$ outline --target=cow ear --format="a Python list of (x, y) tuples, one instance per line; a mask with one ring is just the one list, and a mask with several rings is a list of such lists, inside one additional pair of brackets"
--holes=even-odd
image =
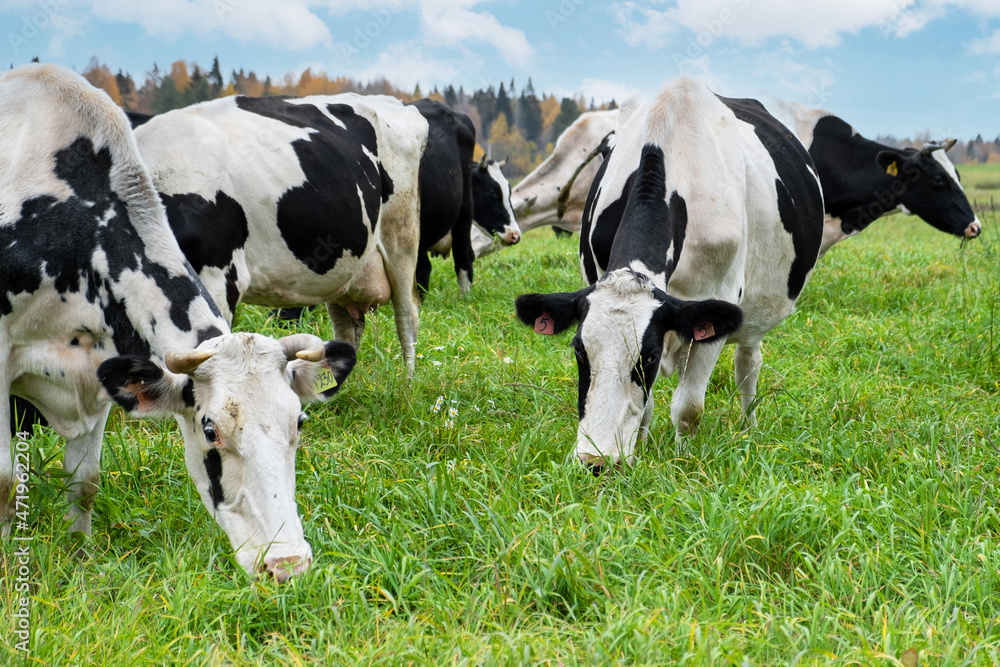
[(666, 308), (672, 313), (672, 323), (666, 327), (675, 330), (682, 338), (696, 343), (711, 342), (724, 337), (738, 330), (743, 321), (743, 313), (740, 307), (722, 300), (688, 301), (667, 301), (660, 309), (662, 313)]
[(885, 150), (879, 152), (876, 157), (877, 163), (884, 172), (893, 177), (897, 176), (907, 158), (903, 153), (891, 150)]
[(576, 292), (566, 293), (540, 294), (536, 293), (519, 295), (515, 302), (515, 306), (518, 318), (525, 324), (533, 327), (536, 333), (547, 334), (557, 334), (566, 329), (579, 319), (579, 306), (581, 301), (593, 288), (589, 287)]
[(137, 414), (151, 416), (166, 416), (183, 412), (186, 407), (194, 407), (193, 383), (189, 377), (165, 372), (163, 368), (148, 358), (133, 356), (119, 356), (106, 360), (98, 367), (97, 376), (104, 390), (120, 405), (127, 411)]
[(323, 361), (315, 362), (299, 359), (291, 362), (287, 365), (292, 374), (291, 388), (305, 401), (326, 400), (333, 396), (340, 388), (355, 366), (357, 358), (355, 348), (345, 341), (328, 341), (324, 344), (325, 352)]

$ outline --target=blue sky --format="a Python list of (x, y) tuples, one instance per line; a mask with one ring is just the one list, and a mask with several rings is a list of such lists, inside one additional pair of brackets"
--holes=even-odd
[(604, 100), (654, 92), (668, 79), (681, 73), (699, 76), (724, 95), (792, 101), (831, 109), (865, 135), (910, 136), (929, 131), (934, 137), (993, 138), (1000, 134), (1000, 0), (655, 0), (651, 2), (576, 0), (382, 0), (283, 0), (0, 0), (1, 57), (17, 66), (36, 56), (81, 71), (93, 55), (112, 69), (129, 71), (139, 82), (155, 61), (162, 69), (179, 58), (208, 67), (216, 54), (225, 73), (241, 68), (278, 79), (309, 67), (365, 80), (382, 76), (409, 90), (419, 81), (423, 91), (450, 83), (471, 89), (514, 79), (518, 89), (531, 77), (537, 90)]

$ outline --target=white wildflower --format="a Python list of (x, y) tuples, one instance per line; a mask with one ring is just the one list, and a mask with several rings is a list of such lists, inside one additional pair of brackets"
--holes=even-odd
[(503, 359), (504, 363), (510, 364), (513, 361), (511, 357), (508, 356)]
[(443, 406), (444, 400), (444, 396), (439, 396), (436, 401), (434, 405), (431, 409), (433, 413), (439, 413)]
[(438, 346), (431, 349), (439, 351), (446, 349), (445, 348), (444, 346)]
[(450, 419), (445, 421), (445, 427), (447, 428), (453, 428), (455, 424), (454, 420)]
[(435, 360), (433, 360), (432, 363), (434, 366), (438, 366), (442, 365), (442, 362)]
[(448, 413), (449, 417), (453, 418), (457, 417), (458, 413), (458, 412), (457, 408), (452, 407), (448, 409)]

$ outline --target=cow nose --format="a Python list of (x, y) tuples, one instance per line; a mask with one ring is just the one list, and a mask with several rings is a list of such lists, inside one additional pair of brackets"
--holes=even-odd
[(505, 242), (510, 245), (517, 244), (520, 240), (521, 236), (518, 231), (509, 231), (505, 236)]
[(280, 584), (284, 583), (294, 576), (297, 576), (305, 572), (311, 564), (311, 558), (304, 558), (300, 556), (289, 556), (265, 560), (263, 567), (263, 571), (272, 576)]
[(579, 454), (578, 458), (582, 464), (588, 468), (593, 476), (597, 477), (601, 476), (604, 472), (611, 470), (616, 465), (606, 457), (586, 454)]
[(981, 224), (978, 220), (974, 220), (966, 229), (964, 234), (966, 238), (976, 238), (980, 234), (981, 230)]

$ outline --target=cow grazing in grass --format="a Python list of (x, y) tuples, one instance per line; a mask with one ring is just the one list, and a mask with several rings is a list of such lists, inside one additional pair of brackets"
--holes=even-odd
[(424, 98), (412, 104), (427, 122), (427, 141), (420, 160), (418, 181), (420, 204), (420, 239), (417, 269), (417, 285), (424, 291), (428, 290), (431, 265), (427, 253), (433, 249), (437, 252), (445, 251), (450, 246), (461, 291), (464, 295), (472, 285), (474, 253), (470, 242), (473, 222), (482, 234), (492, 239), (495, 233), (505, 243), (517, 243), (521, 236), (510, 202), (510, 187), (500, 170), (503, 165), (484, 159), (476, 166), (472, 159), (475, 146), (475, 128), (467, 116), (455, 112), (442, 103)]
[[(614, 142), (614, 131), (618, 121), (619, 110), (585, 112), (557, 138), (552, 154), (511, 190), (511, 202), (522, 233), (547, 224), (571, 231), (579, 231), (586, 198), (598, 169)], [(481, 256), (495, 249), (492, 238), (473, 230), (473, 246), (477, 256)]]
[(956, 141), (925, 144), (922, 149), (890, 147), (864, 138), (844, 121), (824, 110), (793, 105), (795, 133), (806, 147), (816, 166), (822, 185), (827, 218), (821, 250), (821, 255), (835, 244), (862, 231), (875, 220), (898, 207), (916, 215), (940, 231), (963, 238), (974, 238), (981, 233), (981, 224), (965, 195), (956, 170), (945, 154)]
[[(295, 501), (295, 459), (302, 419), (300, 400), (327, 399), (337, 388), (313, 383), (318, 375), (344, 381), (356, 361), (353, 347), (302, 333), (277, 340), (255, 334), (234, 334), (179, 249), (125, 116), (109, 97), (69, 70), (49, 65), (29, 65), (0, 75), (0, 389), (31, 401), (67, 442), (65, 455), (72, 530), (91, 533), (91, 511), (97, 486), (102, 436), (112, 400), (139, 415), (174, 415), (183, 434), (187, 469), (205, 505), (230, 538), (239, 563), (250, 573), (270, 572), (280, 581), (307, 569), (313, 554), (304, 537)], [(15, 496), (26, 493), (22, 478), (15, 478), (12, 451), (0, 456), (0, 495), (5, 500), (3, 519), (9, 522), (15, 513)], [(0, 405), (10, 410), (8, 397)]]
[[(135, 131), (140, 150), (166, 206), (170, 224), (189, 259), (211, 295), (221, 302), (224, 315), (230, 322), (239, 301), (276, 307), (327, 303), (336, 338), (357, 344), (363, 332), (366, 312), (391, 300), (408, 375), (412, 376), (419, 321), (419, 302), (416, 275), (421, 249), (421, 184), (438, 195), (447, 188), (436, 188), (434, 168), (447, 161), (450, 177), (449, 203), (435, 201), (435, 211), (448, 211), (432, 221), (438, 231), (453, 227), (477, 180), (472, 174), (468, 192), (458, 147), (463, 122), (442, 112), (430, 113), (424, 105), (405, 106), (393, 97), (350, 94), (306, 97), (223, 98), (158, 115)], [(471, 261), (458, 267), (460, 277), (472, 279)], [(436, 118), (432, 137), (427, 114)]]
[(583, 271), (590, 286), (573, 293), (521, 295), (516, 303), (518, 317), (541, 333), (556, 333), (579, 321), (573, 342), (579, 373), (579, 422), (576, 457), (598, 468), (632, 457), (636, 441), (646, 435), (652, 414), (651, 390), (657, 375), (678, 372), (679, 382), (672, 399), (672, 415), (678, 438), (696, 432), (710, 376), (724, 342), (736, 342), (735, 375), (747, 419), (753, 420), (753, 403), (761, 360), (760, 345), (764, 335), (790, 314), (818, 256), (823, 226), (822, 192), (807, 151), (757, 101), (720, 98), (692, 79), (681, 77), (650, 102), (622, 107), (616, 145), (595, 178), (584, 212), (580, 251)]

